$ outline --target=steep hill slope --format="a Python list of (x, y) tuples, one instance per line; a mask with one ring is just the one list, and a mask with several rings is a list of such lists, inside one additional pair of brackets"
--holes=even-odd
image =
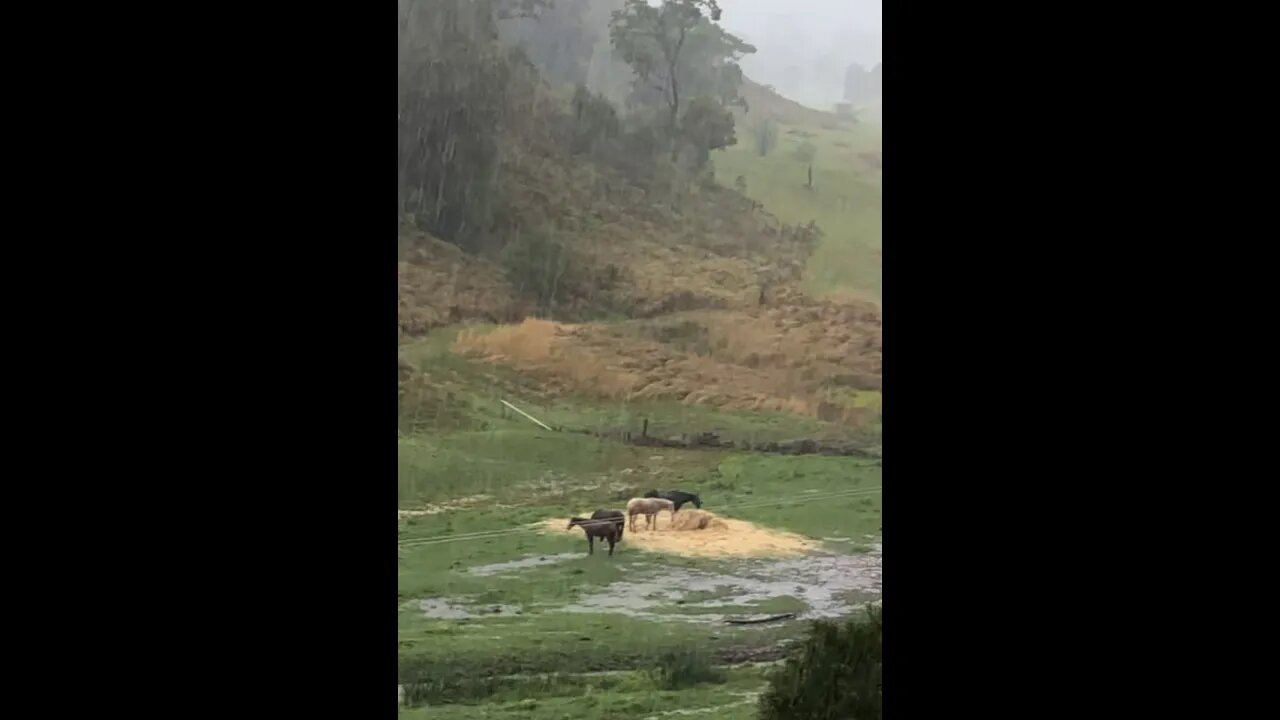
[(741, 118), (757, 119), (765, 116), (778, 122), (793, 125), (835, 128), (848, 127), (853, 124), (852, 119), (828, 112), (808, 107), (780, 95), (770, 87), (745, 78), (739, 93), (748, 104), (747, 110), (739, 110), (736, 114)]
[[(785, 183), (793, 167), (756, 163), (744, 195), (732, 182), (684, 163), (669, 163), (650, 125), (619, 117), (615, 107), (583, 91), (551, 86), (521, 57), (487, 45), (478, 53), (432, 41), (404, 50), (401, 209), (407, 212), (400, 238), (400, 333), (405, 344), (457, 324), (510, 325), (488, 334), (468, 333), (453, 348), (475, 361), (505, 366), (538, 380), (544, 394), (708, 405), (743, 410), (784, 410), (854, 426), (873, 420), (867, 394), (880, 390), (880, 320), (878, 307), (858, 300), (815, 299), (804, 292), (814, 253), (835, 247), (808, 207), (786, 205), (754, 179), (760, 170)], [(833, 134), (850, 132), (849, 120), (803, 107), (749, 81), (742, 91), (752, 109), (738, 120), (740, 143), (747, 144), (750, 119), (765, 116), (789, 129), (829, 125)], [(414, 395), (432, 403), (437, 396), (425, 389), (436, 375), (410, 369)], [(424, 75), (432, 94), (423, 95), (413, 70)], [(820, 164), (817, 175), (825, 192), (827, 167)], [(513, 325), (530, 318), (545, 319), (545, 325)], [(730, 157), (751, 160), (738, 149)]]

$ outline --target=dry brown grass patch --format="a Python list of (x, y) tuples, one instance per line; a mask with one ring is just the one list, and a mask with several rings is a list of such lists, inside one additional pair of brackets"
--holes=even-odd
[(578, 351), (574, 341), (581, 327), (534, 318), (527, 318), (518, 325), (504, 326), (488, 332), (467, 329), (460, 333), (452, 346), (455, 352), (480, 356), (490, 361), (500, 361), (533, 370), (562, 391), (586, 391), (609, 398), (626, 397), (644, 381), (641, 377), (600, 356)]
[(536, 318), (526, 318), (520, 324), (503, 326), (487, 332), (469, 328), (460, 332), (453, 345), (453, 349), (458, 353), (479, 355), (491, 360), (500, 360), (517, 363), (537, 363), (545, 361), (552, 357), (556, 338), (566, 333), (566, 326)]
[(401, 337), (419, 336), (436, 327), (467, 321), (507, 322), (523, 316), (528, 308), (518, 299), (501, 270), (492, 262), (464, 253), (456, 247), (423, 233), (401, 235), (400, 260), (398, 268), (399, 292), (399, 325)]
[(877, 414), (854, 403), (857, 390), (879, 390), (880, 342), (878, 317), (866, 307), (828, 304), (811, 307), (768, 309), (747, 313), (700, 311), (680, 314), (658, 321), (635, 321), (618, 325), (571, 325), (533, 319), (485, 333), (464, 330), (453, 347), (456, 351), (515, 366), (536, 376), (552, 394), (582, 393), (610, 399), (665, 400), (730, 409), (785, 411), (852, 425), (862, 424)]

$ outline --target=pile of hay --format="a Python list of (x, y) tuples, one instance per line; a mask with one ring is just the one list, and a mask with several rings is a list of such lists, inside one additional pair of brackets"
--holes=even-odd
[(708, 530), (728, 530), (728, 525), (722, 520), (711, 513), (696, 509), (681, 509), (674, 517), (668, 529), (679, 531)]
[[(759, 527), (747, 521), (720, 517), (703, 510), (683, 509), (672, 518), (667, 512), (660, 513), (657, 530), (644, 530), (642, 518), (638, 518), (637, 531), (631, 532), (629, 524), (620, 547), (624, 552), (628, 547), (644, 550), (690, 556), (715, 557), (728, 557), (791, 556), (806, 553), (819, 547), (820, 543), (797, 534)], [(567, 518), (553, 518), (544, 521), (544, 532), (583, 536), (581, 529), (566, 530)], [(585, 511), (578, 516), (589, 517), (591, 511)]]

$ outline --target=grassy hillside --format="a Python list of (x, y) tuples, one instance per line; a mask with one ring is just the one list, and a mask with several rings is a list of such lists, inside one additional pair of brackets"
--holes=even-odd
[[(737, 145), (713, 154), (718, 181), (731, 187), (740, 175), (745, 181), (745, 195), (763, 203), (764, 209), (788, 223), (816, 222), (824, 235), (806, 265), (802, 288), (815, 295), (850, 294), (878, 301), (881, 295), (881, 125), (806, 108), (748, 82), (749, 111), (738, 115)], [(757, 125), (767, 119), (777, 124), (777, 147), (761, 156), (752, 137)], [(813, 187), (808, 187), (808, 162), (796, 157), (797, 149), (805, 142), (813, 144)]]

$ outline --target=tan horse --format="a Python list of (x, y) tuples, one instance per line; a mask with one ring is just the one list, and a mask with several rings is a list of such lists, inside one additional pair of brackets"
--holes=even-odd
[(662, 498), (632, 498), (627, 505), (627, 512), (632, 533), (636, 531), (635, 522), (636, 515), (643, 514), (646, 518), (646, 529), (650, 528), (650, 523), (656, 531), (658, 513), (664, 510), (671, 512), (674, 517), (675, 507), (673, 501)]

